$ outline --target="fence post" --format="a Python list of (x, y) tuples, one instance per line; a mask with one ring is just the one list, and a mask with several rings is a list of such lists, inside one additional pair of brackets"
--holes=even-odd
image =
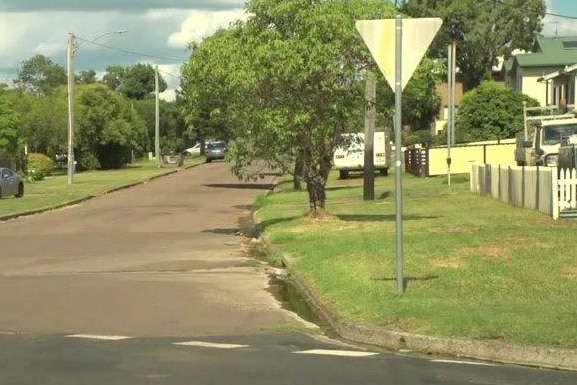
[(559, 193), (558, 176), (557, 167), (553, 168), (551, 173), (552, 185), (552, 200), (551, 198), (552, 205), (551, 210), (553, 219), (555, 220), (559, 219)]

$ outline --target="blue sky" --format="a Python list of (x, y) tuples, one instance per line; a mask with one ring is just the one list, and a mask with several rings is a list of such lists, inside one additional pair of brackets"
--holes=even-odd
[[(566, 35), (577, 35), (577, 20), (566, 18), (547, 16), (544, 21), (544, 34), (549, 35), (554, 35), (556, 31), (559, 36)], [(577, 0), (547, 0), (548, 12), (577, 17)]]

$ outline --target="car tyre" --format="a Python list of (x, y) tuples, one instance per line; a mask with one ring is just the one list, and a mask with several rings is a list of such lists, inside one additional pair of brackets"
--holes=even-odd
[(212, 159), (206, 159), (206, 163), (211, 163), (212, 161)]
[(22, 198), (24, 195), (24, 187), (23, 183), (20, 183), (18, 187), (18, 191), (16, 195), (14, 196), (17, 198)]
[(348, 171), (346, 170), (339, 170), (339, 179), (344, 180), (342, 179), (347, 179), (348, 177)]

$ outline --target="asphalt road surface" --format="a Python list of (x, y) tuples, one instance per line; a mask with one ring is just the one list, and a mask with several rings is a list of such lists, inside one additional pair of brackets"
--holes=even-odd
[[(269, 280), (266, 269), (243, 254), (245, 239), (238, 234), (240, 218), (247, 216), (253, 199), (271, 187), (272, 177), (255, 183), (238, 182), (220, 161), (167, 176), (139, 186), (114, 193), (72, 207), (0, 223), (0, 385), (33, 384), (124, 384), (366, 384), (417, 385), (424, 384), (575, 385), (577, 373), (554, 371), (390, 354), (348, 345), (316, 335), (317, 329), (282, 308), (268, 290)], [(311, 335), (291, 332), (285, 330), (310, 330)]]

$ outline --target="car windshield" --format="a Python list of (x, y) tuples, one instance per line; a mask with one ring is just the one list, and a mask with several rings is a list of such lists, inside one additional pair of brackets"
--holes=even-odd
[(221, 149), (226, 147), (226, 146), (224, 142), (211, 142), (213, 143), (209, 143), (207, 146), (208, 149)]
[(561, 143), (562, 139), (569, 136), (577, 134), (577, 124), (567, 124), (563, 125), (557, 125), (547, 126), (543, 128), (543, 144), (548, 145), (555, 145)]

